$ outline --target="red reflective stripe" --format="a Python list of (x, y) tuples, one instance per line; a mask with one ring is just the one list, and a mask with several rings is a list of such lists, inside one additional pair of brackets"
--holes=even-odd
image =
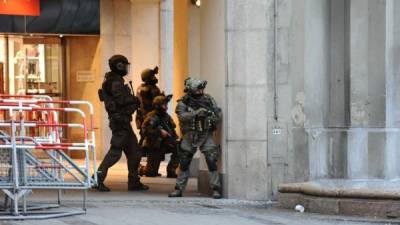
[(68, 150), (69, 148), (65, 146), (36, 146), (35, 149), (44, 150)]
[(26, 107), (30, 107), (30, 104), (24, 103), (21, 104), (17, 103), (11, 103), (1, 102), (0, 100), (0, 106), (9, 106), (16, 107), (21, 106)]
[(53, 108), (46, 107), (42, 108), (32, 108), (32, 111), (65, 111), (65, 108)]
[(41, 127), (67, 127), (70, 125), (68, 124), (64, 124), (48, 123), (37, 123), (36, 126)]

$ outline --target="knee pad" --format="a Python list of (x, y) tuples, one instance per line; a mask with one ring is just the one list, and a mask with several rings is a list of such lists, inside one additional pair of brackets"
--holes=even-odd
[(179, 159), (180, 165), (180, 169), (183, 171), (187, 171), (189, 168), (193, 155), (194, 154), (185, 153), (187, 154), (180, 154), (180, 161)]
[(217, 155), (215, 154), (206, 154), (205, 157), (206, 161), (209, 171), (217, 171), (218, 168), (217, 163)]

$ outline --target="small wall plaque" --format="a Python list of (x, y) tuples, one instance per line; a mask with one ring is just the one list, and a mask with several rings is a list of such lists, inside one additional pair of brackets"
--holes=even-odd
[(88, 71), (77, 71), (76, 74), (76, 81), (79, 82), (94, 82), (95, 78), (94, 76), (94, 72), (90, 70), (86, 70)]

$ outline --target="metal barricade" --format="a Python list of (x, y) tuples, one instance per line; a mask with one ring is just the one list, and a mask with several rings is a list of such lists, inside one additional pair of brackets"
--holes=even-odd
[[(49, 218), (86, 213), (86, 204), (87, 190), (97, 183), (96, 170), (96, 162), (95, 135), (93, 123), (93, 108), (90, 102), (84, 101), (74, 101), (54, 100), (50, 97), (44, 95), (24, 96), (0, 95), (0, 109), (8, 114), (0, 123), (0, 189), (5, 193), (5, 198), (3, 210), (0, 214), (0, 219), (16, 219)], [(61, 203), (62, 190), (83, 190), (82, 210), (78, 210), (58, 212), (43, 209), (58, 207)], [(32, 206), (27, 203), (27, 197), (34, 189), (49, 189), (58, 191), (57, 204), (49, 206), (44, 204)], [(80, 129), (82, 140), (73, 143), (65, 142), (63, 129)], [(59, 119), (60, 113), (67, 114), (75, 113), (81, 117), (81, 123), (62, 123)], [(78, 151), (83, 153), (84, 158), (82, 162), (75, 161), (66, 152)], [(89, 112), (89, 117), (80, 109), (75, 106), (88, 106)], [(41, 115), (35, 120), (30, 120), (33, 114)], [(94, 176), (90, 177), (92, 172)]]

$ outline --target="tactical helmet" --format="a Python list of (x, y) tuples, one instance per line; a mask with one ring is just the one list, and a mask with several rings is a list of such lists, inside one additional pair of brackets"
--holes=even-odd
[(188, 93), (192, 93), (200, 89), (205, 89), (206, 85), (207, 85), (207, 81), (203, 80), (201, 80), (189, 77), (189, 78), (186, 79), (184, 85), (185, 87), (184, 92)]
[(168, 104), (168, 102), (172, 99), (172, 95), (166, 95), (168, 96), (162, 95), (158, 96), (153, 99), (152, 105), (154, 109), (155, 108), (159, 107), (164, 104)]
[(128, 74), (129, 70), (129, 66), (130, 64), (128, 60), (125, 56), (121, 55), (113, 55), (109, 60), (109, 66), (111, 70), (112, 71), (122, 76), (124, 76)]
[(142, 71), (141, 76), (142, 81), (148, 83), (154, 83), (154, 84), (158, 82), (154, 82), (159, 80), (152, 78), (157, 74), (158, 74), (159, 67), (158, 69), (157, 65), (154, 69), (150, 69), (148, 68)]
[(152, 105), (154, 109), (160, 112), (160, 111), (165, 112), (165, 111), (162, 107), (162, 105), (167, 104), (168, 104), (168, 102), (172, 99), (172, 95), (166, 95), (168, 96), (162, 95), (158, 96), (153, 99)]

